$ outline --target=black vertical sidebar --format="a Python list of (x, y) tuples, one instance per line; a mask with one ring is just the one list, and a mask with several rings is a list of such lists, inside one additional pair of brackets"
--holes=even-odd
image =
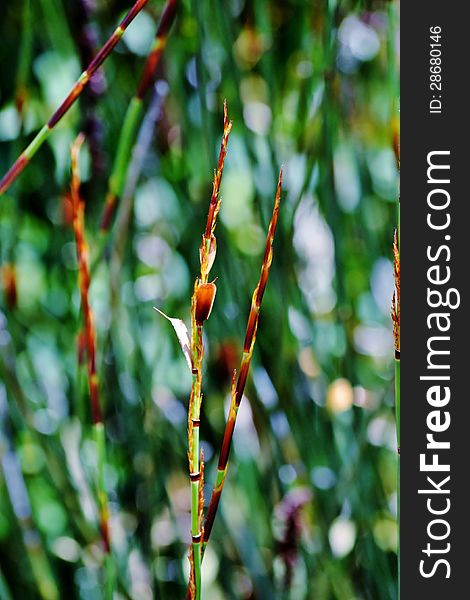
[(401, 401), (401, 600), (470, 598), (467, 581), (470, 570), (468, 545), (470, 530), (470, 307), (469, 299), (470, 259), (470, 154), (469, 49), (470, 31), (467, 20), (456, 3), (428, 0), (424, 2), (402, 2), (401, 7)]

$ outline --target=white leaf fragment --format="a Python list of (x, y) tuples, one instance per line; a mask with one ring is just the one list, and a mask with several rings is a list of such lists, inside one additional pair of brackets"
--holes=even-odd
[(192, 371), (192, 367), (191, 346), (189, 333), (187, 328), (184, 322), (180, 319), (170, 317), (156, 307), (153, 307), (154, 309), (169, 321), (172, 325), (175, 331), (187, 363), (189, 369)]

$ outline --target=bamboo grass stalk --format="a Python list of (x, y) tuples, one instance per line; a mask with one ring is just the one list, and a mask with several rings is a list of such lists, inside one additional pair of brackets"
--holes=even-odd
[(132, 150), (143, 113), (143, 101), (146, 94), (153, 84), (160, 61), (167, 42), (168, 35), (175, 18), (178, 4), (177, 0), (167, 0), (162, 12), (154, 40), (144, 66), (143, 72), (135, 94), (130, 103), (126, 113), (118, 142), (116, 154), (109, 182), (101, 224), (101, 232), (106, 233), (110, 228), (115, 207), (123, 193)]
[(120, 40), (128, 26), (150, 0), (137, 0), (118, 26), (98, 52), (87, 68), (80, 76), (65, 99), (23, 152), (19, 156), (15, 162), (0, 181), (0, 196), (4, 194), (24, 169), (48, 137), (54, 128), (75, 102), (89, 82), (92, 76), (103, 63)]
[(219, 195), (228, 142), (232, 124), (228, 117), (227, 105), (225, 101), (224, 106), (224, 128), (218, 161), (217, 168), (214, 172), (213, 186), (206, 225), (199, 251), (200, 261), (200, 273), (194, 284), (194, 291), (191, 302), (191, 345), (192, 367), (192, 383), (188, 413), (188, 454), (191, 488), (191, 531), (192, 541), (190, 555), (191, 570), (189, 587), (191, 598), (201, 600), (201, 575), (203, 524), (203, 477), (204, 461), (199, 446), (199, 436), (200, 414), (202, 399), (202, 364), (204, 352), (203, 343), (203, 322), (209, 317), (215, 294), (215, 285), (208, 282), (208, 276), (215, 258), (216, 248), (215, 227), (221, 203)]
[[(226, 477), (231, 446), (239, 408), (243, 396), (255, 343), (261, 305), (268, 279), (273, 256), (273, 243), (278, 220), (282, 186), (282, 168), (279, 176), (272, 215), (268, 230), (259, 281), (253, 293), (244, 342), (243, 352), (239, 374), (234, 371), (232, 379), (231, 394), (231, 402), (219, 456), (216, 479), (213, 489), (202, 532), (201, 561), (203, 558), (205, 549), (209, 540), (218, 508)], [(185, 599), (192, 598), (190, 585)]]
[(112, 572), (111, 550), (108, 500), (104, 480), (104, 466), (106, 462), (105, 434), (99, 396), (99, 380), (96, 368), (96, 334), (93, 315), (89, 300), (89, 294), (90, 278), (88, 266), (88, 250), (85, 238), (84, 215), (84, 202), (80, 194), (80, 181), (78, 163), (78, 156), (80, 148), (84, 140), (83, 134), (79, 134), (71, 148), (71, 162), (72, 170), (71, 195), (73, 214), (73, 225), (77, 252), (79, 284), (84, 327), (85, 344), (87, 355), (87, 370), (93, 427), (97, 452), (97, 486), (100, 528), (103, 546), (106, 555), (107, 591), (107, 597), (112, 598), (112, 591), (110, 587), (114, 578)]
[(265, 249), (259, 280), (253, 294), (244, 343), (242, 359), (238, 378), (234, 372), (232, 383), (231, 403), (219, 457), (217, 475), (204, 525), (204, 533), (203, 548), (204, 550), (209, 540), (224, 484), (228, 466), (228, 462), (235, 425), (239, 407), (243, 396), (255, 343), (261, 305), (268, 279), (273, 256), (273, 242), (278, 220), (282, 186), (282, 168), (279, 175), (273, 211), (267, 234)]
[(195, 316), (195, 300), (199, 282), (196, 280), (191, 310), (192, 333), (191, 352), (193, 360), (191, 396), (190, 397), (188, 415), (188, 457), (190, 469), (191, 495), (191, 523), (192, 551), (190, 556), (191, 568), (192, 598), (199, 599), (201, 594), (201, 523), (199, 519), (199, 505), (201, 474), (199, 451), (199, 438), (200, 410), (202, 402), (202, 362), (203, 356), (202, 325), (196, 325)]
[(145, 159), (154, 136), (156, 125), (162, 114), (162, 107), (169, 90), (169, 86), (165, 80), (159, 80), (155, 83), (152, 96), (145, 116), (139, 129), (136, 142), (133, 149), (121, 202), (120, 201), (113, 232), (113, 237), (111, 259), (111, 276), (113, 300), (111, 305), (115, 306), (117, 301), (119, 284), (121, 277), (122, 264), (127, 240), (132, 211), (135, 190), (140, 176)]

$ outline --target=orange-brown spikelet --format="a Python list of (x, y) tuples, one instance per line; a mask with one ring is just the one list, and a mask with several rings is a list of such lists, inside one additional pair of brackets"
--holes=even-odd
[(194, 547), (190, 546), (189, 553), (189, 557), (188, 557), (191, 568), (190, 567), (189, 586), (189, 596), (191, 600), (195, 598), (195, 588), (194, 571), (192, 567), (194, 563), (194, 559), (193, 548)]
[(202, 325), (204, 321), (208, 319), (211, 313), (216, 293), (216, 285), (213, 283), (205, 283), (198, 286), (196, 293), (196, 305), (195, 312), (197, 325)]
[(217, 168), (214, 172), (213, 180), (212, 193), (208, 213), (205, 231), (202, 237), (202, 242), (199, 251), (201, 267), (201, 282), (206, 284), (209, 272), (215, 260), (216, 248), (216, 239), (214, 234), (219, 210), (220, 212), (221, 201), (219, 197), (220, 192), (220, 188), (227, 150), (228, 139), (232, 128), (232, 121), (229, 120), (228, 115), (227, 103), (224, 100), (224, 129), (219, 154)]

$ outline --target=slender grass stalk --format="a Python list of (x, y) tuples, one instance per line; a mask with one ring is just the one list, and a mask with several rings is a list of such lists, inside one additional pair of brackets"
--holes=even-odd
[(137, 90), (129, 105), (126, 113), (118, 142), (116, 154), (109, 183), (101, 224), (102, 233), (107, 232), (110, 227), (116, 204), (123, 192), (132, 150), (143, 111), (143, 100), (147, 92), (152, 87), (160, 60), (166, 45), (168, 35), (175, 18), (178, 3), (177, 0), (167, 0), (162, 12), (154, 40), (147, 58)]
[[(401, 498), (400, 489), (400, 368), (400, 256), (399, 252), (400, 240), (400, 197), (398, 197), (398, 229), (394, 233), (393, 245), (395, 290), (392, 300), (392, 316), (394, 335), (395, 357), (394, 365), (395, 383), (395, 410), (397, 441), (397, 510), (398, 532), (397, 554), (398, 570), (398, 600), (400, 599), (400, 502)], [(395, 43), (397, 14), (395, 3), (390, 1), (387, 7), (387, 21), (388, 25), (387, 46), (388, 77), (390, 110), (390, 134), (392, 146), (398, 172), (400, 169), (400, 141), (398, 108), (399, 88), (399, 81), (396, 60), (396, 50)]]
[[(250, 311), (248, 318), (241, 363), (239, 374), (234, 371), (232, 379), (231, 394), (231, 401), (228, 418), (226, 424), (222, 444), (219, 455), (216, 479), (202, 530), (202, 539), (201, 558), (202, 560), (213, 527), (226, 477), (231, 446), (239, 407), (243, 396), (255, 343), (261, 305), (268, 279), (273, 256), (273, 242), (278, 220), (282, 186), (282, 169), (279, 176), (272, 215), (268, 230), (262, 266), (258, 283), (253, 293)], [(192, 598), (190, 585), (185, 599)]]
[[(395, 354), (396, 365), (399, 367), (395, 369), (397, 370), (399, 375), (400, 357), (400, 303), (401, 299), (400, 294), (400, 263), (399, 240), (399, 234), (397, 230), (395, 230), (393, 244), (394, 266), (394, 271), (395, 291), (392, 300), (392, 314), (394, 338)], [(400, 448), (400, 430), (399, 426), (400, 422), (400, 392), (399, 385), (396, 385), (396, 395), (397, 401), (396, 405), (397, 431), (398, 453)]]
[(226, 476), (230, 451), (238, 410), (243, 396), (255, 343), (261, 305), (268, 278), (273, 255), (273, 244), (278, 218), (282, 186), (282, 169), (279, 176), (273, 211), (267, 234), (264, 256), (259, 281), (254, 291), (246, 331), (241, 364), (238, 378), (234, 372), (232, 383), (231, 404), (219, 457), (217, 475), (204, 525), (204, 532), (203, 549), (207, 545), (212, 529), (223, 488)]
[(111, 260), (111, 276), (113, 300), (112, 305), (116, 305), (119, 289), (119, 283), (121, 279), (122, 265), (131, 217), (135, 190), (140, 176), (145, 159), (154, 136), (156, 125), (162, 114), (163, 103), (169, 90), (166, 80), (159, 80), (155, 83), (153, 93), (145, 116), (140, 127), (130, 162), (121, 202), (120, 201), (113, 232)]
[[(399, 231), (395, 230), (394, 235), (393, 247), (394, 263), (394, 270), (395, 290), (392, 299), (392, 304), (391, 313), (393, 324), (394, 341), (395, 351), (395, 410), (397, 438), (398, 463), (397, 472), (397, 510), (398, 526), (400, 522), (400, 299), (400, 264), (399, 241)], [(398, 562), (398, 597), (400, 597), (400, 533), (399, 533), (397, 550)]]
[(144, 103), (144, 98), (155, 79), (160, 60), (166, 45), (168, 35), (175, 18), (177, 9), (177, 0), (167, 0), (162, 12), (154, 41), (149, 52), (137, 90), (128, 107), (120, 133), (114, 162), (108, 184), (108, 189), (101, 219), (100, 234), (96, 246), (96, 250), (91, 267), (91, 272), (93, 273), (102, 256), (104, 250), (108, 241), (111, 227), (116, 206), (124, 193), (128, 174), (132, 161), (132, 150), (135, 145), (139, 127), (143, 117)]
[(4, 194), (24, 169), (48, 137), (53, 129), (76, 101), (90, 80), (92, 76), (101, 65), (121, 39), (126, 29), (136, 16), (148, 2), (148, 0), (137, 0), (118, 26), (102, 47), (98, 52), (87, 68), (80, 76), (65, 99), (46, 124), (41, 129), (23, 152), (19, 156), (15, 162), (0, 181), (0, 196)]
[(191, 527), (192, 543), (190, 555), (191, 570), (190, 581), (190, 588), (191, 598), (201, 599), (201, 582), (203, 503), (204, 505), (202, 476), (204, 464), (203, 459), (199, 446), (199, 436), (200, 414), (202, 399), (202, 364), (204, 352), (202, 335), (203, 331), (203, 322), (209, 317), (216, 291), (215, 283), (208, 283), (208, 275), (215, 259), (216, 249), (215, 226), (221, 203), (219, 196), (223, 170), (227, 149), (228, 138), (231, 130), (232, 124), (228, 117), (227, 106), (224, 102), (224, 128), (217, 167), (214, 173), (213, 186), (206, 226), (199, 251), (200, 259), (200, 273), (194, 284), (194, 291), (191, 302), (191, 345), (192, 367), (192, 383), (188, 413), (188, 454), (191, 488)]
[(73, 214), (73, 225), (77, 252), (79, 284), (84, 325), (85, 346), (87, 353), (87, 372), (94, 434), (97, 451), (97, 486), (100, 528), (104, 551), (106, 555), (107, 591), (107, 598), (112, 598), (112, 590), (111, 585), (114, 578), (111, 557), (111, 549), (109, 525), (109, 515), (108, 500), (104, 480), (104, 466), (106, 462), (105, 434), (99, 396), (99, 380), (96, 368), (96, 333), (94, 325), (92, 310), (89, 301), (89, 293), (90, 277), (88, 267), (88, 251), (85, 238), (84, 217), (84, 202), (80, 195), (80, 181), (78, 163), (78, 156), (80, 148), (84, 140), (84, 136), (80, 133), (71, 148), (72, 179), (71, 184), (71, 195)]

